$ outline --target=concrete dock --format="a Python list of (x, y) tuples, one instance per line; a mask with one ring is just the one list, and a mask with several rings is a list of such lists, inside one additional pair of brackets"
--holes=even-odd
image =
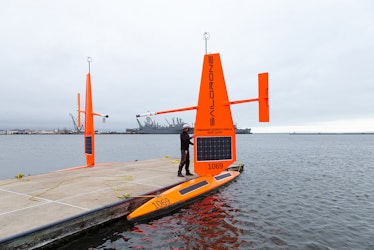
[(0, 180), (0, 249), (12, 249), (35, 248), (45, 246), (82, 231), (119, 218), (124, 217), (149, 198), (144, 196), (155, 194), (188, 179), (177, 177), (178, 160), (167, 158), (121, 163), (111, 163), (99, 164), (93, 167), (67, 171), (55, 172), (34, 176), (25, 176), (20, 179)]

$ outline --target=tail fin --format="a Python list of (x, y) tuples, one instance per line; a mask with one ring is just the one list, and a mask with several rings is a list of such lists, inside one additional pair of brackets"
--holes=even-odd
[(258, 74), (258, 78), (259, 104), (259, 122), (269, 122), (269, 105), (268, 86), (268, 73), (266, 72), (267, 73), (262, 73)]

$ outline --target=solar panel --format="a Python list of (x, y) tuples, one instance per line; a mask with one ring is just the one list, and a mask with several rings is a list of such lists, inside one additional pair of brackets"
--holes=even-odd
[(218, 181), (225, 179), (229, 177), (231, 177), (231, 173), (227, 172), (229, 173), (222, 174), (224, 175), (215, 176), (214, 178)]
[(85, 153), (88, 154), (92, 154), (92, 137), (90, 136), (86, 136), (85, 139)]
[(196, 139), (196, 143), (197, 161), (205, 161), (226, 160), (231, 160), (232, 158), (232, 136), (218, 137), (214, 136), (216, 137), (197, 137)]
[(205, 180), (204, 180), (200, 182), (188, 187), (181, 190), (178, 192), (182, 195), (184, 195), (193, 191), (204, 186), (208, 185), (209, 183)]

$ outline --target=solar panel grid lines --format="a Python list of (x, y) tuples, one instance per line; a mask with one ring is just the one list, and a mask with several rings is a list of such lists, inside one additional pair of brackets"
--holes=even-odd
[(230, 136), (224, 136), (220, 137), (214, 136), (216, 137), (197, 137), (196, 139), (197, 143), (196, 147), (197, 155), (197, 161), (205, 161), (226, 160), (231, 160), (232, 158), (232, 137)]

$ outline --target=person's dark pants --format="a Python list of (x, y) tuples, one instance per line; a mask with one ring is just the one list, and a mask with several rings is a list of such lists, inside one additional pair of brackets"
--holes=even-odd
[(181, 174), (183, 169), (183, 166), (185, 166), (186, 174), (191, 172), (189, 170), (190, 159), (189, 150), (181, 150), (181, 158), (179, 166), (178, 174)]

